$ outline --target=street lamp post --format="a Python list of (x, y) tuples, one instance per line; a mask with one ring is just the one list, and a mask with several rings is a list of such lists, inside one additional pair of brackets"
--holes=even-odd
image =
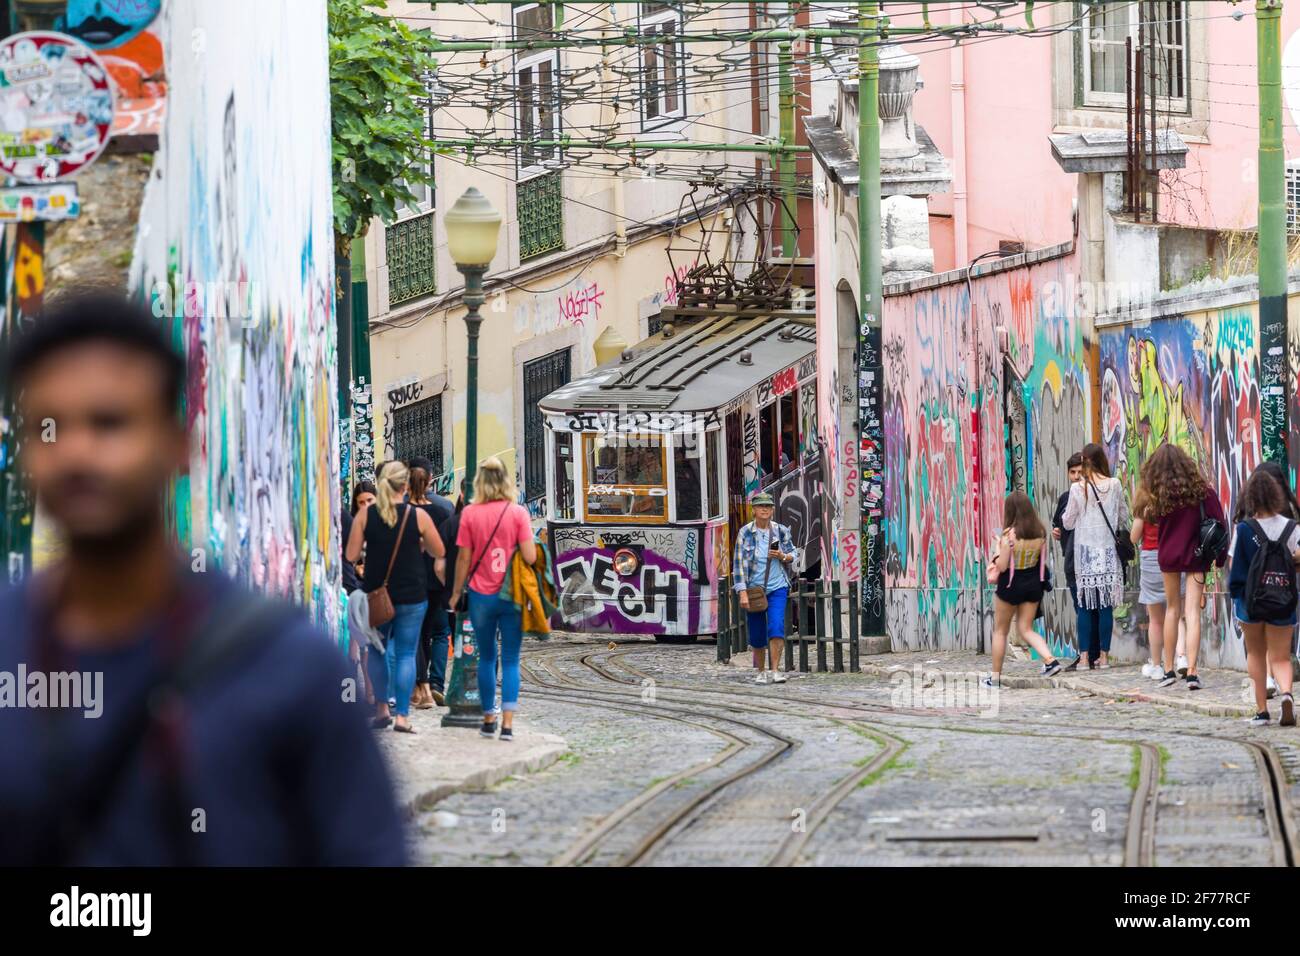
[[(450, 255), (465, 281), (463, 300), (466, 307), (467, 353), (465, 480), (471, 490), (477, 462), (478, 339), (482, 318), (478, 310), (484, 302), (483, 277), (497, 250), (501, 216), (476, 188), (470, 186), (443, 218)], [(447, 727), (477, 727), (482, 713), (480, 691), (477, 680), (478, 653), (475, 635), (465, 616), (457, 614), (455, 626), (455, 652), (447, 698), (449, 710), (440, 723)], [(495, 694), (495, 685), (487, 692)]]

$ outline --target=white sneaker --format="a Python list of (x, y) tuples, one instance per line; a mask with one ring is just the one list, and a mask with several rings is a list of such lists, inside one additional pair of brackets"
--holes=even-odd
[(1142, 664), (1141, 672), (1143, 677), (1150, 679), (1153, 677), (1152, 672), (1154, 665), (1149, 662)]
[(784, 673), (778, 670), (771, 671), (770, 682), (773, 683), (784, 683), (788, 681)]
[(768, 676), (767, 671), (763, 670), (758, 674), (754, 681), (757, 684), (768, 684)]
[(1158, 682), (1163, 680), (1165, 676), (1162, 664), (1151, 664), (1150, 678), (1154, 681)]
[(1275, 681), (1270, 674), (1267, 678), (1266, 687), (1266, 699), (1272, 700), (1276, 697), (1278, 689)]
[(1180, 676), (1185, 676), (1186, 673), (1189, 667), (1189, 662), (1186, 655), (1177, 655), (1176, 670)]

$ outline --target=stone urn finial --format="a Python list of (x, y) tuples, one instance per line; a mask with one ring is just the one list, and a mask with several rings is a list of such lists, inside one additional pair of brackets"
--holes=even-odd
[(912, 112), (913, 97), (921, 84), (919, 78), (919, 58), (894, 44), (884, 44), (879, 49), (879, 111), (882, 122), (880, 153), (882, 158), (905, 158), (914, 156), (921, 150), (916, 140)]

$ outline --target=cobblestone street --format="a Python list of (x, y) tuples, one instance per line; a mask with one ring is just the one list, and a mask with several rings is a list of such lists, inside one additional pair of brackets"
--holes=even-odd
[[(962, 699), (976, 684), (951, 680), (979, 659), (887, 654), (865, 659), (863, 674), (791, 674), (786, 685), (755, 686), (747, 667), (717, 663), (713, 644), (669, 648), (646, 641), (609, 641), (557, 634), (546, 644), (526, 644), (522, 716), (532, 728), (565, 738), (569, 751), (541, 772), (512, 778), (486, 791), (456, 793), (415, 816), (413, 856), (422, 864), (756, 865), (1075, 864), (1115, 866), (1284, 865), (1291, 863), (1293, 771), (1300, 757), (1294, 729), (1249, 727), (1239, 718), (1064, 686), (1071, 681), (1026, 679), (992, 697)], [(1102, 680), (1136, 685), (1136, 668), (1115, 667)]]

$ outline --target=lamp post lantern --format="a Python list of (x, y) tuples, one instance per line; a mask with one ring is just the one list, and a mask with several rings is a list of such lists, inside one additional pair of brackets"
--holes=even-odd
[[(443, 218), (450, 255), (465, 281), (463, 300), (466, 307), (467, 355), (465, 472), (466, 487), (472, 490), (477, 461), (478, 340), (482, 318), (478, 310), (484, 302), (483, 277), (497, 250), (501, 216), (475, 187), (469, 187)], [(475, 636), (466, 616), (457, 614), (455, 625), (455, 653), (447, 697), (449, 712), (442, 718), (442, 726), (477, 727), (481, 720), (480, 690), (477, 681), (478, 654)], [(489, 692), (496, 696), (494, 685)]]

